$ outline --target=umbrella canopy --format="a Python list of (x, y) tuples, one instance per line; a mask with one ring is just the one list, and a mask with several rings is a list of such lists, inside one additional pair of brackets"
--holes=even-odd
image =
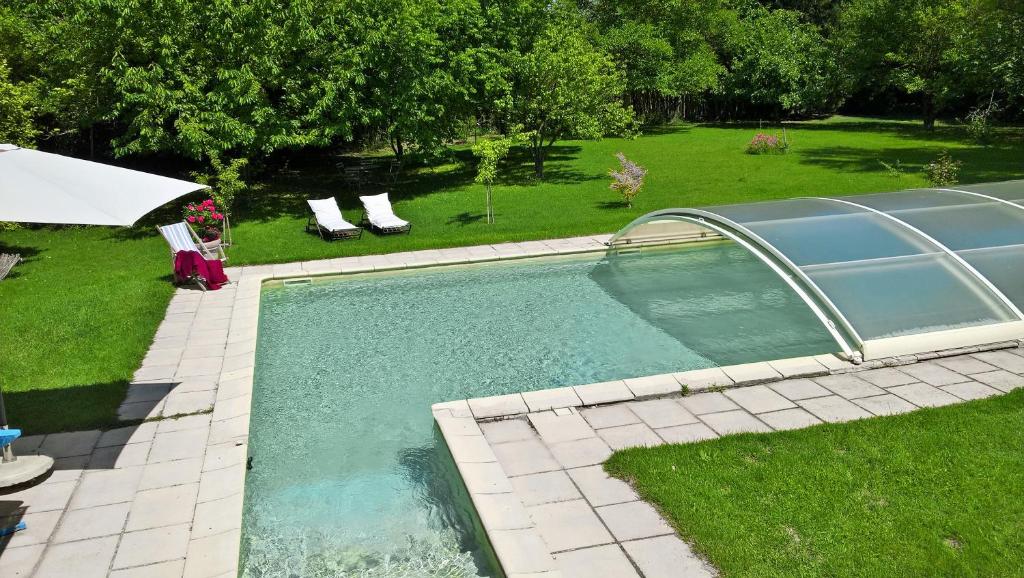
[(146, 213), (181, 196), (208, 187), (200, 184), (19, 147), (8, 144), (0, 144), (0, 221), (8, 221), (32, 223), (106, 225), (130, 226)]
[[(0, 221), (36, 223), (130, 226), (148, 212), (181, 196), (208, 187), (199, 184), (38, 151), (0, 143)], [(54, 460), (44, 455), (16, 458), (10, 443), (3, 445), (0, 463), (0, 489), (38, 478), (52, 467)], [(0, 391), (0, 429), (7, 430), (7, 422), (2, 395)]]

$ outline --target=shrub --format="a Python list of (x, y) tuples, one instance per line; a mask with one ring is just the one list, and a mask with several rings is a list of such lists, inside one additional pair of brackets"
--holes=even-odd
[(758, 132), (748, 144), (746, 150), (747, 154), (783, 154), (787, 152), (788, 148), (788, 141), (783, 137)]
[(894, 163), (891, 164), (880, 160), (879, 163), (886, 169), (888, 176), (897, 179), (903, 178), (904, 170), (901, 162), (898, 158)]
[(609, 175), (613, 178), (610, 188), (619, 192), (622, 196), (627, 208), (631, 207), (632, 199), (636, 197), (644, 186), (644, 180), (647, 173), (646, 169), (626, 158), (623, 153), (619, 152), (615, 155), (618, 159), (621, 167), (619, 171), (609, 170)]
[(925, 168), (925, 175), (931, 185), (937, 187), (953, 185), (959, 182), (959, 174), (962, 166), (962, 162), (953, 159), (947, 150), (942, 150), (936, 160), (929, 163)]
[(222, 160), (216, 155), (210, 158), (212, 170), (210, 173), (193, 173), (193, 177), (200, 183), (211, 187), (211, 196), (224, 213), (230, 213), (235, 197), (248, 187), (242, 176), (248, 164), (248, 159), (242, 158), (232, 159), (226, 162)]
[(980, 106), (971, 110), (966, 117), (966, 129), (968, 134), (973, 140), (979, 144), (986, 145), (992, 142), (994, 130), (992, 120), (999, 110), (999, 106), (993, 99), (985, 106)]
[(203, 241), (212, 241), (220, 238), (221, 229), (224, 219), (224, 215), (218, 211), (217, 207), (213, 199), (207, 199), (200, 203), (189, 203), (184, 210), (184, 219), (191, 225), (199, 230), (198, 233)]

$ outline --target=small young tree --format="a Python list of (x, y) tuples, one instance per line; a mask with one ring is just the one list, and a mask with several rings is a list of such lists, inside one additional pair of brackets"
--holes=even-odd
[(482, 140), (472, 147), (473, 154), (478, 158), (477, 173), (474, 182), (485, 185), (486, 191), (486, 221), (489, 225), (494, 223), (492, 192), (493, 183), (497, 176), (498, 164), (502, 159), (506, 157), (510, 149), (517, 141), (522, 139), (524, 135), (505, 135), (498, 139)]
[(631, 161), (622, 153), (618, 152), (615, 156), (619, 159), (621, 169), (619, 171), (609, 170), (609, 174), (613, 179), (610, 188), (619, 192), (622, 196), (627, 208), (631, 208), (632, 199), (636, 197), (642, 189), (647, 170), (639, 165)]

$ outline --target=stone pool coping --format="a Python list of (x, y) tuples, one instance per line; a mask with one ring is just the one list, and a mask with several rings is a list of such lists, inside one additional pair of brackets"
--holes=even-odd
[[(242, 512), (261, 287), (270, 280), (397, 270), (409, 268), (605, 251), (610, 234), (560, 239), (227, 268), (232, 284), (212, 293), (183, 288), (178, 289), (118, 412), (126, 427), (104, 431), (83, 431), (24, 437), (15, 443), (19, 454), (43, 453), (56, 459), (56, 469), (44, 482), (14, 493), (0, 494), (0, 501), (17, 502), (30, 529), (13, 535), (0, 554), (5, 576), (64, 576), (73, 567), (77, 576), (157, 576), (203, 578), (238, 576)], [(582, 403), (597, 403), (608, 398), (602, 387), (573, 388)], [(642, 377), (626, 386), (657, 391), (659, 386)]]
[(190, 288), (178, 288), (117, 413), (127, 426), (113, 430), (74, 432), (24, 437), (15, 443), (19, 455), (42, 453), (56, 458), (56, 470), (43, 482), (17, 492), (0, 494), (0, 501), (17, 504), (17, 517), (29, 523), (29, 530), (16, 533), (0, 552), (5, 576), (63, 576), (73, 567), (77, 577), (150, 575), (204, 578), (238, 576), (242, 513), (261, 286), (265, 281), (382, 271), (605, 251), (610, 234), (569, 238), (418, 251), (255, 266), (230, 267), (225, 270), (233, 283), (217, 291), (203, 292)]
[(737, 365), (434, 404), (431, 410), (507, 578), (585, 576), (612, 567), (621, 578), (671, 578), (715, 575), (716, 571), (677, 537), (668, 522), (627, 485), (606, 475), (601, 465), (616, 450), (629, 447), (694, 442), (735, 433), (780, 430), (887, 415), (996, 395), (1024, 386), (1024, 341), (1009, 341), (980, 346), (876, 360), (855, 365), (830, 354)]

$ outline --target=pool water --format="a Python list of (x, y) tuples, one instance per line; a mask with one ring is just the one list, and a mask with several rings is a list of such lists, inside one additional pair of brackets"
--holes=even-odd
[(612, 257), (593, 254), (352, 276), (300, 286), (269, 286), (263, 290), (251, 423), (250, 453), (253, 466), (247, 477), (243, 529), (243, 571), (245, 576), (494, 576), (462, 485), (432, 422), (431, 403), (832, 351), (834, 344), (803, 303), (774, 274), (740, 247), (725, 242)]

